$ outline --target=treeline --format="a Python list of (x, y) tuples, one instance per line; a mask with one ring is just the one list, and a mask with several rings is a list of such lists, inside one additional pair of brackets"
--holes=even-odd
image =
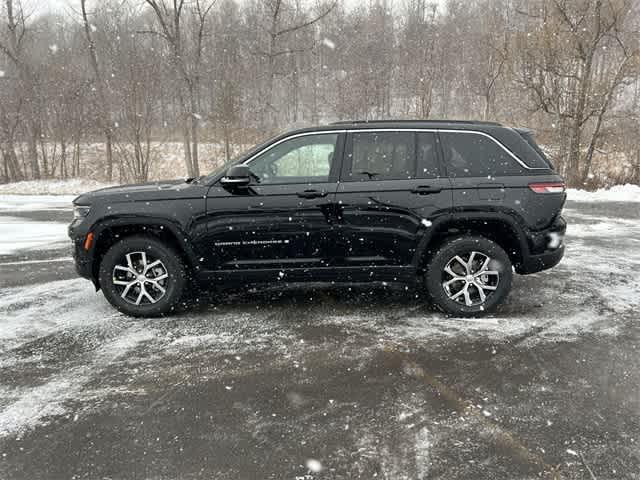
[(281, 0), (69, 0), (66, 10), (53, 12), (41, 5), (28, 12), (21, 0), (4, 0), (0, 12), (0, 148), (2, 181), (76, 176), (83, 172), (83, 143), (102, 143), (105, 148), (97, 166), (100, 180), (147, 180), (152, 162), (157, 161), (157, 142), (182, 142), (185, 162), (174, 167), (176, 175), (198, 176), (202, 165), (201, 142), (222, 144), (223, 156), (285, 128), (348, 119), (421, 118), (487, 119), (533, 128), (558, 167), (573, 186), (591, 186), (640, 180), (640, 3), (633, 0), (451, 0), (436, 3), (425, 0), (371, 0), (364, 2)]

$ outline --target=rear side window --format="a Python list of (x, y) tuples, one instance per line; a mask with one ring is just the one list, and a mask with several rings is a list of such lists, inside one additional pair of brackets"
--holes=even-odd
[(352, 163), (351, 170), (348, 174), (347, 181), (364, 181), (410, 179), (415, 177), (415, 138), (413, 132), (354, 132), (352, 136)]
[(523, 173), (521, 166), (503, 148), (490, 138), (483, 135), (469, 132), (458, 132), (454, 133), (441, 133), (446, 167), (450, 177), (487, 177), (517, 175)]

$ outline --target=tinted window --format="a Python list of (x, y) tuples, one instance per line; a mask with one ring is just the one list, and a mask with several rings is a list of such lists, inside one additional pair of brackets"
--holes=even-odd
[(352, 165), (348, 180), (358, 181), (377, 180), (406, 179), (415, 177), (415, 138), (413, 132), (364, 132), (352, 134)]
[(530, 132), (524, 132), (520, 131), (519, 133), (527, 143), (535, 152), (539, 158), (543, 161), (537, 163), (539, 164), (533, 166), (538, 168), (543, 167), (548, 167), (553, 168), (552, 163), (543, 151), (538, 145)]
[(438, 166), (436, 148), (437, 150), (436, 135), (428, 132), (422, 132), (417, 134), (417, 177), (422, 178), (435, 178), (439, 176), (439, 171)]
[(338, 138), (338, 134), (320, 134), (316, 135), (308, 135), (287, 140), (275, 146), (257, 157), (249, 163), (250, 170), (259, 177), (261, 183), (299, 183), (324, 182), (328, 181)]
[(520, 166), (503, 148), (490, 138), (479, 134), (459, 132), (460, 133), (441, 133), (447, 170), (450, 177), (487, 177), (522, 174), (522, 170)]

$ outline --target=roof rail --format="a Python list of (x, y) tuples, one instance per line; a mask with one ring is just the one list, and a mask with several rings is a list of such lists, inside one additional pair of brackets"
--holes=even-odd
[(410, 120), (400, 119), (390, 119), (388, 120), (353, 120), (333, 122), (329, 125), (342, 125), (365, 124), (369, 124), (374, 123), (379, 124), (402, 123), (439, 123), (462, 124), (471, 124), (484, 125), (503, 126), (500, 123), (491, 121), (467, 120), (432, 119), (424, 120), (408, 119)]

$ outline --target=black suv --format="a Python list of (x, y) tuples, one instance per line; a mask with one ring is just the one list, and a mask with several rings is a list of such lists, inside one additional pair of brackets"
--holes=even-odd
[(194, 179), (107, 188), (82, 195), (74, 200), (74, 219), (69, 228), (78, 273), (102, 289), (109, 302), (125, 314), (140, 316), (163, 315), (177, 307), (190, 282), (206, 287), (259, 282), (327, 281), (332, 282), (420, 282), (433, 304), (448, 314), (468, 316), (490, 311), (505, 299), (511, 286), (513, 272), (528, 274), (555, 266), (563, 256), (566, 224), (560, 215), (566, 196), (564, 183), (527, 130), (509, 128), (496, 123), (463, 121), (373, 121), (347, 122), (293, 131), (270, 140), (206, 176)]

